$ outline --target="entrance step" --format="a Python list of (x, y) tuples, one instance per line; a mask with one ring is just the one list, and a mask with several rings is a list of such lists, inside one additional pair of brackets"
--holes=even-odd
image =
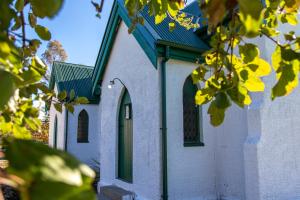
[(134, 200), (134, 193), (123, 189), (119, 187), (112, 185), (110, 186), (104, 186), (100, 188), (100, 191), (99, 200)]

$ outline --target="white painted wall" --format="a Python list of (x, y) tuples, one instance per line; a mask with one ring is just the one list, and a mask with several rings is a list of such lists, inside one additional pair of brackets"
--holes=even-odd
[[(248, 116), (248, 126), (249, 134), (245, 146), (245, 163), (247, 200), (295, 200), (300, 199), (300, 148), (299, 144), (300, 138), (300, 114), (300, 88), (298, 87), (291, 95), (271, 101), (270, 96), (270, 92), (275, 83), (275, 73), (273, 76), (263, 80), (266, 82), (266, 93), (254, 97), (256, 104), (249, 109)], [(263, 53), (264, 58), (271, 62), (271, 55), (274, 49), (274, 44), (267, 39), (262, 39), (259, 43)], [(287, 26), (281, 26), (282, 30), (289, 32)], [(293, 28), (297, 33), (299, 36), (300, 28)]]
[[(101, 116), (100, 152), (101, 172), (101, 185), (114, 184), (134, 192), (138, 193), (138, 199), (151, 200), (156, 200), (160, 199), (161, 191), (161, 181), (160, 174), (161, 170), (160, 131), (160, 109), (159, 86), (158, 72), (153, 66), (146, 55), (132, 35), (128, 35), (128, 27), (122, 22), (119, 29), (110, 57), (102, 84), (102, 91), (99, 112)], [(109, 81), (116, 77), (120, 78), (124, 83), (128, 89), (132, 101), (133, 119), (133, 183), (131, 184), (116, 179), (117, 173), (117, 127), (118, 109), (123, 90), (122, 86), (117, 80), (111, 90), (107, 88)]]
[[(99, 151), (99, 133), (100, 135), (99, 126), (100, 122), (98, 119), (98, 105), (94, 105), (90, 104), (91, 105), (79, 105), (75, 106), (75, 109), (73, 114), (69, 112), (68, 117), (68, 121), (69, 125), (68, 128), (67, 151), (72, 154), (76, 157), (81, 161), (91, 166), (95, 166), (96, 163), (93, 160), (99, 161), (100, 152)], [(89, 117), (89, 128), (88, 143), (77, 143), (78, 116), (79, 114), (84, 108), (87, 112)]]
[[(64, 135), (65, 127), (65, 111), (64, 107), (61, 113), (57, 111), (56, 110), (53, 105), (54, 104), (51, 104), (49, 114), (50, 114), (49, 131), (49, 145), (53, 147), (54, 141), (54, 126), (55, 114), (57, 117), (57, 148), (63, 150), (65, 145), (65, 133)], [(54, 90), (57, 94), (57, 88), (55, 83)]]
[[(99, 154), (100, 156), (99, 147), (99, 130), (100, 122), (98, 119), (98, 109), (99, 105), (78, 105), (74, 107), (74, 114), (68, 112), (68, 130), (67, 147), (67, 151), (73, 155), (81, 161), (93, 167), (96, 164), (91, 159), (99, 160)], [(63, 106), (62, 114), (56, 110), (51, 104), (49, 114), (50, 114), (49, 135), (49, 145), (53, 147), (54, 141), (54, 124), (55, 114), (57, 117), (57, 145), (58, 149), (65, 150), (65, 130), (66, 110)], [(79, 112), (84, 109), (88, 112), (89, 118), (89, 143), (77, 143), (77, 136), (78, 116)], [(57, 94), (57, 88), (55, 84), (54, 90)]]
[(168, 150), (169, 196), (171, 200), (202, 200), (215, 199), (219, 198), (226, 199), (244, 199), (244, 177), (243, 154), (243, 145), (246, 135), (246, 111), (238, 108), (234, 106), (227, 111), (225, 121), (223, 125), (217, 128), (211, 126), (207, 112), (208, 105), (203, 106), (203, 134), (205, 146), (191, 147), (183, 147), (183, 123), (182, 90), (185, 80), (196, 66), (196, 64), (179, 61), (171, 60), (167, 64), (167, 104)]

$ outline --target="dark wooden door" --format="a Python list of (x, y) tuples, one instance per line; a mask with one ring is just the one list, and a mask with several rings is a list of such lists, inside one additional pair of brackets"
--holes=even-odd
[(132, 115), (131, 100), (128, 91), (126, 90), (122, 98), (119, 111), (119, 120), (118, 147), (118, 178), (128, 182), (132, 182), (132, 139), (133, 141), (132, 134)]

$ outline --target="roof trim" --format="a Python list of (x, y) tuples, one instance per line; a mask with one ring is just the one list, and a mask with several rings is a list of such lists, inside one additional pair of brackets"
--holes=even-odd
[[(196, 63), (201, 59), (201, 54), (208, 49), (197, 49), (197, 48), (185, 45), (180, 45), (173, 42), (162, 40), (160, 36), (153, 29), (147, 21), (146, 19), (144, 26), (139, 24), (137, 25), (132, 34), (145, 52), (151, 62), (155, 68), (157, 68), (158, 58), (165, 56), (165, 47), (170, 47), (170, 58), (180, 60)], [(98, 89), (97, 85), (101, 85), (107, 63), (108, 63), (110, 55), (118, 30), (120, 22), (123, 20), (125, 24), (129, 27), (131, 24), (131, 20), (128, 15), (126, 9), (122, 5), (122, 0), (114, 0), (114, 1), (108, 22), (105, 31), (99, 52), (97, 58), (94, 70), (92, 77), (92, 94), (96, 94)]]

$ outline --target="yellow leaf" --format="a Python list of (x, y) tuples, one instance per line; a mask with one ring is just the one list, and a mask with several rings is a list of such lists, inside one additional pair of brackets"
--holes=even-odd
[(259, 58), (255, 58), (255, 60), (249, 64), (247, 65), (255, 74), (255, 75), (260, 77), (269, 75), (271, 72), (271, 68), (270, 64), (263, 59)]
[(281, 60), (282, 62), (281, 53), (281, 47), (277, 46), (275, 50), (272, 55), (272, 65), (274, 70), (276, 71), (280, 68)]
[(251, 92), (263, 92), (265, 87), (264, 83), (261, 81), (262, 80), (256, 77), (251, 77), (253, 78), (249, 78), (245, 83), (244, 81), (244, 86)]
[(160, 24), (167, 16), (167, 14), (165, 13), (161, 14), (163, 15), (156, 14), (155, 17), (155, 24)]
[(256, 76), (255, 75), (251, 70), (244, 69), (240, 71), (239, 76), (241, 80), (244, 84), (243, 85), (251, 92), (260, 92), (264, 91), (264, 84), (261, 80), (261, 79)]
[(168, 11), (170, 15), (174, 17), (175, 16), (179, 13), (178, 12), (181, 8), (180, 4), (179, 4), (176, 2), (168, 2)]
[(203, 88), (205, 89), (198, 90), (195, 97), (195, 101), (197, 105), (202, 105), (208, 103), (212, 98), (212, 96), (211, 96), (208, 88)]

